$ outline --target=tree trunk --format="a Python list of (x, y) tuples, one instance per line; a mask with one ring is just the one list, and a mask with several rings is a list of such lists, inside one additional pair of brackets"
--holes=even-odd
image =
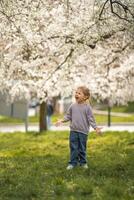
[(47, 126), (46, 117), (47, 112), (46, 107), (46, 102), (42, 102), (44, 103), (40, 104), (40, 114), (39, 127), (40, 132), (47, 130)]
[(112, 107), (108, 106), (108, 127), (112, 126), (111, 125), (111, 108)]

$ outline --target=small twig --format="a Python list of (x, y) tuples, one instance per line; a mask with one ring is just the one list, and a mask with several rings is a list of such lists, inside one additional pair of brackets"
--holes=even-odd
[(102, 14), (105, 8), (105, 7), (109, 0), (105, 0), (107, 1), (103, 4), (103, 6), (99, 15), (99, 19), (101, 19)]

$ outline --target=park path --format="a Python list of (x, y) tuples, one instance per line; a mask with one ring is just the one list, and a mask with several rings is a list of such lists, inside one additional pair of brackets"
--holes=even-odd
[[(125, 113), (115, 112), (111, 112), (111, 116), (117, 116), (122, 117), (120, 116), (125, 117), (133, 116), (134, 114), (134, 113)], [(108, 111), (104, 111), (95, 109), (93, 109), (93, 113), (95, 114), (106, 115), (108, 114)], [(36, 114), (36, 110), (34, 108), (30, 108), (29, 110), (29, 114), (27, 115), (31, 116), (34, 116)]]
[[(20, 132), (25, 132), (25, 125), (23, 124), (0, 124), (0, 132), (2, 133), (6, 132), (4, 133)], [(109, 127), (105, 125), (101, 125), (100, 127), (102, 127), (102, 132), (107, 131), (123, 131), (134, 132), (134, 124), (127, 125), (123, 125), (119, 124), (121, 125), (112, 125)], [(52, 131), (65, 131), (65, 130), (69, 131), (69, 126), (65, 125), (66, 126), (61, 126), (57, 127), (53, 125), (52, 125), (50, 129)], [(29, 124), (28, 127), (28, 131), (33, 131), (38, 132), (39, 130), (39, 125), (37, 124)], [(90, 130), (93, 131), (92, 127)]]
[[(134, 113), (130, 114), (132, 113), (125, 113), (115, 112), (111, 112), (111, 116), (125, 117), (129, 117), (134, 115)], [(105, 111), (93, 109), (93, 113), (96, 114), (107, 115), (108, 113), (108, 111)]]
[[(109, 128), (106, 124), (99, 125), (103, 128), (102, 131), (125, 131), (134, 132), (134, 121), (132, 124), (132, 122), (130, 123), (117, 123), (119, 124), (113, 123)], [(13, 132), (25, 132), (25, 124), (16, 124), (0, 123), (0, 132), (12, 133)], [(61, 131), (68, 130), (69, 132), (69, 126), (67, 125), (62, 126), (58, 127), (52, 125), (50, 130), (55, 131)], [(39, 124), (37, 123), (29, 123), (28, 126), (28, 131), (39, 131)], [(134, 115), (132, 114), (120, 113), (112, 112), (111, 111), (111, 115), (114, 116), (121, 116), (126, 117)], [(94, 108), (93, 113), (96, 114), (107, 115), (107, 111), (95, 110)], [(29, 112), (29, 116), (34, 116), (35, 114), (35, 109), (30, 109)], [(91, 131), (93, 130), (91, 127)]]

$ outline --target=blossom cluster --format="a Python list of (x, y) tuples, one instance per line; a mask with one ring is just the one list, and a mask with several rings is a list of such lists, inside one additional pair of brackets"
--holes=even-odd
[(134, 100), (133, 90), (134, 86), (134, 67), (133, 32), (132, 26), (116, 18), (112, 15), (108, 14), (106, 20), (101, 21), (97, 20), (97, 14), (99, 11), (100, 3), (94, 4), (94, 0), (91, 1), (87, 0), (82, 1), (78, 0), (63, 1), (59, 0), (48, 0), (44, 1), (38, 0), (23, 0), (21, 1), (18, 0), (14, 1), (3, 1), (0, 6), (0, 27), (1, 31), (0, 44), (0, 91), (8, 94), (8, 98), (12, 101), (19, 98), (31, 99), (35, 97), (42, 101), (46, 100), (47, 96), (55, 96), (61, 94), (63, 97), (70, 96), (75, 88), (79, 85), (85, 85), (90, 88), (93, 97), (99, 100), (107, 100), (110, 105), (117, 103), (124, 104)]

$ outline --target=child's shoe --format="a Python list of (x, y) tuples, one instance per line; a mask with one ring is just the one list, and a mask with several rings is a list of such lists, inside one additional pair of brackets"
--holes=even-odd
[(83, 167), (81, 168), (88, 169), (88, 165), (86, 164), (84, 164), (80, 166)]
[(73, 169), (75, 167), (73, 165), (69, 164), (66, 169), (69, 170)]

